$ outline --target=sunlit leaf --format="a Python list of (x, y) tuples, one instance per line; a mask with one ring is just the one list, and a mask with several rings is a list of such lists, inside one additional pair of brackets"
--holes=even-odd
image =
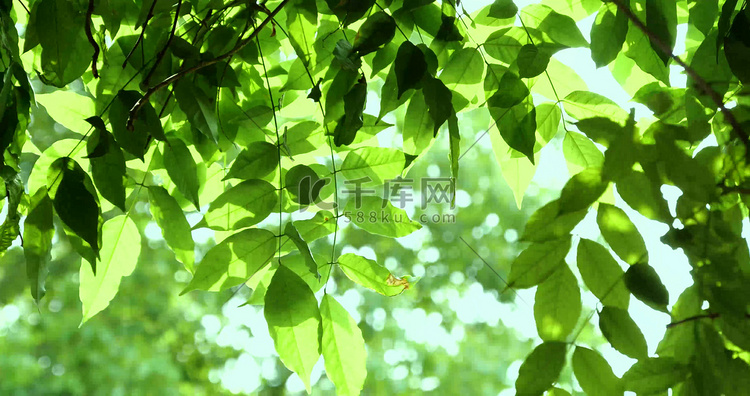
[(581, 311), (581, 296), (576, 277), (570, 270), (567, 265), (562, 265), (537, 287), (534, 302), (534, 316), (539, 337), (546, 341), (563, 341), (574, 329), (578, 321)]
[(687, 373), (686, 367), (681, 365), (671, 358), (659, 357), (646, 359), (636, 362), (623, 376), (623, 381), (626, 390), (634, 392), (638, 394), (653, 394), (665, 391), (669, 388), (684, 380)]
[(243, 180), (261, 178), (275, 170), (278, 165), (278, 152), (276, 146), (270, 143), (263, 141), (258, 142), (254, 142), (242, 151), (239, 154), (232, 164), (232, 166), (224, 179), (238, 178)]
[(583, 280), (586, 285), (596, 297), (598, 297), (604, 306), (611, 306), (623, 309), (628, 309), (630, 294), (623, 281), (624, 272), (607, 250), (606, 248), (595, 242), (587, 239), (581, 239), (578, 245), (577, 254), (577, 265)]
[(601, 332), (614, 348), (628, 357), (639, 360), (647, 358), (648, 354), (646, 341), (641, 331), (626, 310), (610, 306), (605, 306), (599, 314), (599, 324)]
[(24, 221), (23, 234), (23, 246), (26, 263), (26, 272), (29, 282), (31, 294), (37, 303), (46, 295), (45, 282), (48, 271), (48, 265), (51, 259), (52, 240), (54, 235), (53, 218), (53, 205), (51, 200), (48, 196), (46, 188), (40, 188), (31, 198), (31, 208)]
[(313, 293), (305, 282), (292, 271), (281, 265), (276, 271), (266, 293), (264, 315), (268, 325), (268, 329), (280, 358), (286, 367), (298, 374), (309, 394), (311, 390), (310, 379), (312, 369), (320, 355), (320, 342), (319, 327), (321, 323), (321, 313), (318, 308), (318, 304)]
[[(623, 12), (618, 10), (617, 6), (613, 3), (606, 3), (601, 6), (591, 31), (591, 56), (597, 67), (605, 66), (612, 62), (620, 52), (626, 40), (629, 22), (628, 18)], [(630, 0), (622, 1), (623, 6), (630, 7)]]
[(528, 288), (536, 285), (542, 282), (546, 279), (562, 265), (564, 265), (564, 259), (570, 248), (571, 240), (569, 236), (560, 239), (534, 243), (525, 249), (512, 263), (508, 282), (511, 287), (520, 288)]
[(364, 340), (361, 332), (354, 320), (339, 302), (327, 293), (323, 298), (320, 305), (320, 312), (322, 320), (322, 330), (321, 349), (325, 361), (326, 373), (336, 387), (337, 394), (355, 395), (359, 394), (364, 384), (366, 376), (366, 353)]
[(338, 259), (338, 265), (348, 278), (360, 285), (373, 290), (385, 296), (395, 296), (412, 287), (407, 277), (398, 278), (391, 274), (387, 269), (376, 262), (351, 253), (341, 255)]
[(610, 366), (604, 358), (598, 353), (592, 350), (578, 346), (577, 345), (572, 359), (573, 369), (577, 380), (587, 395), (595, 396), (622, 395), (624, 391), (621, 381), (614, 374)]
[(197, 167), (192, 154), (184, 142), (180, 139), (170, 139), (163, 149), (163, 159), (165, 167), (171, 179), (174, 183), (178, 191), (194, 205), (200, 211), (199, 196), (200, 183), (197, 174)]
[(240, 183), (226, 191), (213, 201), (205, 215), (202, 223), (214, 230), (236, 230), (254, 225), (266, 218), (277, 207), (278, 197), (276, 188), (265, 180), (251, 179)]
[(177, 259), (184, 264), (187, 269), (192, 271), (194, 263), (194, 252), (195, 244), (192, 237), (190, 226), (186, 218), (184, 213), (176, 200), (162, 186), (152, 186), (148, 188), (149, 198), (149, 205), (154, 219), (162, 231), (162, 235), (168, 245), (174, 252)]
[(556, 382), (565, 363), (565, 359), (567, 344), (560, 342), (544, 342), (536, 347), (525, 359), (523, 363), (520, 367), (518, 377), (515, 383), (516, 395), (523, 396), (540, 395), (549, 388)]
[(379, 197), (375, 196), (363, 196), (359, 198), (353, 197), (347, 203), (344, 209), (344, 215), (348, 221), (356, 225), (360, 228), (368, 232), (389, 237), (402, 237), (422, 228), (421, 224), (410, 219), (407, 214), (403, 209), (396, 207), (390, 202)]
[(623, 210), (612, 205), (606, 204), (600, 204), (598, 210), (597, 219), (597, 223), (604, 238), (609, 244), (614, 252), (625, 262), (632, 264), (648, 261), (648, 253), (642, 237), (632, 222)]

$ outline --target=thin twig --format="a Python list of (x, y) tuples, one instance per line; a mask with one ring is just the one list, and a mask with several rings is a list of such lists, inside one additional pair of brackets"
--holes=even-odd
[(741, 139), (747, 150), (750, 156), (750, 138), (741, 126), (730, 110), (726, 108), (722, 98), (700, 75), (680, 58), (672, 53), (672, 49), (659, 37), (647, 28), (645, 24), (634, 14), (630, 7), (626, 6), (619, 0), (611, 0), (617, 7), (621, 11), (628, 17), (635, 26), (648, 36), (651, 42), (683, 68), (687, 75), (693, 79), (700, 89), (714, 101), (727, 121)]
[(156, 4), (158, 0), (153, 0), (145, 20), (141, 28), (141, 32), (134, 45), (125, 58), (122, 65), (123, 70), (127, 65), (128, 61), (144, 38), (145, 32), (149, 22), (154, 15), (154, 9)]
[[(703, 319), (709, 319), (713, 320), (718, 318), (722, 315), (719, 313), (706, 313), (708, 314), (703, 314), (690, 317), (670, 323), (666, 325), (667, 328), (671, 328), (681, 324)], [(745, 318), (750, 319), (750, 314), (745, 314)]]
[(19, 2), (24, 9), (26, 10), (27, 14), (30, 14), (30, 10), (29, 9), (22, 0), (19, 0)]
[(180, 15), (180, 11), (182, 4), (182, 0), (178, 0), (176, 7), (175, 15), (169, 37), (163, 47), (157, 55), (156, 60), (153, 66), (145, 78), (144, 83), (148, 86), (151, 78), (165, 56), (168, 49), (175, 35), (176, 30)]
[(187, 75), (217, 63), (232, 56), (240, 51), (257, 36), (260, 32), (290, 0), (284, 0), (258, 25), (248, 37), (244, 39), (236, 46), (227, 52), (217, 57), (200, 63), (187, 69), (185, 69), (172, 75), (159, 83), (148, 89), (144, 96), (137, 101), (131, 109), (127, 124), (129, 130), (133, 130), (133, 125), (141, 108), (149, 99), (154, 93)]
[(89, 0), (86, 16), (85, 29), (85, 33), (89, 42), (93, 48), (94, 52), (92, 56), (92, 73), (94, 78), (99, 78), (97, 67), (98, 58), (100, 50), (99, 46), (92, 34), (91, 25), (92, 21), (92, 16), (94, 9), (94, 0)]

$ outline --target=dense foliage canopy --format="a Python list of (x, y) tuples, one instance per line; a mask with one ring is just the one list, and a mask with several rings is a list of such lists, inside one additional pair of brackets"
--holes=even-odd
[[(3, 88), (0, 92), (0, 148), (4, 221), (0, 229), (0, 251), (20, 242), (32, 298), (43, 300), (53, 251), (64, 241), (82, 258), (78, 284), (83, 326), (112, 302), (123, 279), (136, 270), (150, 217), (158, 226), (170, 250), (193, 276), (181, 293), (216, 292), (245, 285), (254, 290), (247, 304), (260, 304), (279, 358), (311, 390), (310, 375), (322, 354), (326, 373), (340, 394), (359, 394), (366, 379), (366, 344), (356, 320), (328, 290), (329, 278), (345, 279), (389, 298), (426, 285), (360, 254), (340, 251), (345, 229), (357, 228), (391, 243), (420, 229), (427, 221), (450, 220), (463, 174), (484, 171), (461, 159), (474, 145), (465, 128), (485, 131), (519, 207), (546, 144), (558, 138), (572, 176), (556, 198), (531, 215), (520, 238), (524, 248), (507, 269), (506, 290), (536, 288), (533, 311), (541, 343), (528, 352), (515, 383), (518, 395), (567, 394), (555, 384), (570, 366), (581, 389), (591, 395), (643, 394), (738, 395), (750, 393), (750, 253), (742, 232), (748, 225), (750, 103), (743, 83), (750, 82), (750, 9), (738, 0), (547, 0), (519, 8), (510, 0), (497, 0), (470, 14), (454, 0), (281, 0), (264, 2), (219, 0), (1, 0)], [(632, 219), (637, 215), (667, 225), (661, 242), (687, 255), (694, 283), (673, 303), (655, 268), (670, 263), (655, 263)], [(640, 119), (608, 98), (590, 91), (575, 71), (554, 57), (568, 48), (588, 48), (596, 67), (606, 67), (630, 96), (654, 114)], [(631, 296), (653, 309), (671, 315), (672, 322), (654, 355), (649, 355), (645, 338), (628, 311)], [(576, 343), (594, 316), (610, 347), (637, 361), (620, 379), (599, 352)], [(433, 161), (427, 151), (440, 140), (450, 177), (430, 178), (409, 171), (423, 161)], [(594, 213), (602, 239), (583, 239), (573, 231), (589, 213)], [(193, 241), (194, 231), (208, 229), (217, 243), (204, 250)], [(583, 313), (582, 293), (589, 291), (600, 301), (592, 314)], [(680, 191), (676, 204), (669, 205), (662, 192), (667, 185)], [(588, 39), (576, 22), (595, 17)], [(404, 201), (422, 199), (416, 211), (404, 211)], [(672, 84), (675, 72), (687, 75), (685, 87)], [(685, 54), (674, 54), (677, 41), (684, 41)], [(626, 205), (616, 206), (614, 190)]]

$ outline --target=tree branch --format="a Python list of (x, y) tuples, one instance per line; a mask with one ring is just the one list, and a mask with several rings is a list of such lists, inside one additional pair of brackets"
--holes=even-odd
[(128, 130), (132, 130), (133, 126), (141, 107), (145, 104), (154, 93), (187, 75), (231, 57), (240, 51), (248, 44), (253, 41), (260, 32), (290, 0), (284, 0), (262, 21), (261, 21), (249, 36), (242, 40), (233, 48), (227, 52), (215, 58), (201, 62), (189, 68), (180, 71), (170, 76), (164, 80), (148, 89), (144, 96), (137, 101), (131, 109), (127, 123)]
[(128, 61), (135, 51), (139, 44), (143, 41), (146, 29), (150, 20), (154, 15), (153, 13), (157, 0), (153, 0), (153, 1), (148, 12), (145, 20), (141, 28), (141, 32), (133, 47), (126, 56), (123, 62), (122, 66), (123, 70), (127, 65)]
[(95, 78), (99, 78), (97, 66), (99, 51), (100, 53), (100, 49), (98, 44), (93, 36), (91, 28), (92, 19), (92, 15), (94, 10), (94, 0), (89, 0), (86, 16), (85, 29), (85, 33), (89, 42), (92, 46), (94, 50), (92, 57), (92, 73)]
[(700, 89), (714, 101), (727, 121), (741, 139), (747, 150), (750, 156), (750, 137), (743, 129), (731, 111), (727, 109), (721, 96), (693, 69), (680, 58), (672, 53), (671, 48), (665, 43), (658, 36), (648, 29), (644, 23), (637, 17), (629, 7), (624, 5), (620, 0), (609, 0), (621, 10), (635, 26), (648, 36), (652, 43), (659, 47), (659, 49), (666, 54), (685, 70), (686, 74), (693, 79)]
[(163, 59), (175, 35), (177, 24), (179, 20), (180, 15), (180, 11), (182, 4), (182, 0), (178, 0), (176, 7), (175, 15), (169, 37), (163, 47), (157, 55), (155, 62), (144, 80), (145, 85), (149, 85), (150, 80), (153, 75)]
[[(710, 319), (712, 320), (720, 317), (722, 315), (719, 313), (707, 313), (690, 317), (667, 324), (666, 328), (671, 328), (676, 326), (682, 324), (693, 321), (704, 319)], [(745, 318), (750, 319), (750, 314), (745, 314)]]

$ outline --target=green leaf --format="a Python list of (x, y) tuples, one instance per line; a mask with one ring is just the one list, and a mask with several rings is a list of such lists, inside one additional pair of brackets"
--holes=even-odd
[(570, 16), (561, 14), (546, 5), (538, 4), (532, 4), (522, 9), (520, 16), (525, 23), (534, 27), (546, 34), (554, 41), (567, 47), (588, 47), (588, 43), (574, 21)]
[(277, 237), (269, 231), (255, 228), (240, 231), (230, 236), (210, 249), (199, 264), (191, 281), (181, 293), (182, 294), (195, 290), (219, 291), (243, 283), (262, 268), (273, 257), (277, 243)]
[[(282, 137), (284, 144), (282, 151), (282, 155), (294, 156), (307, 153), (313, 151), (326, 144), (326, 138), (323, 129), (317, 122), (311, 121), (304, 121), (294, 125), (286, 130)], [(267, 155), (272, 155), (277, 153), (275, 147), (273, 152), (263, 152)], [(279, 160), (275, 158), (275, 164)]]
[(515, 388), (518, 396), (533, 396), (540, 395), (546, 390), (550, 388), (557, 380), (565, 364), (565, 358), (567, 345), (562, 342), (544, 342), (536, 347), (526, 358), (520, 367), (518, 377), (515, 383)]
[(214, 230), (236, 230), (254, 225), (263, 220), (272, 212), (278, 203), (278, 197), (276, 188), (265, 180), (251, 179), (240, 183), (224, 192), (211, 203), (200, 225), (204, 225)]
[(189, 118), (192, 126), (196, 128), (207, 137), (215, 142), (219, 141), (219, 128), (217, 116), (215, 113), (215, 106), (207, 94), (193, 84), (190, 79), (180, 79), (174, 86), (174, 95), (180, 108)]
[(304, 259), (309, 271), (318, 278), (320, 277), (318, 270), (318, 265), (315, 261), (307, 243), (300, 235), (293, 222), (288, 222), (285, 227), (284, 234), (293, 242)]
[(178, 202), (162, 186), (151, 186), (148, 188), (149, 198), (149, 206), (154, 219), (159, 227), (161, 228), (163, 237), (168, 245), (174, 252), (177, 259), (184, 264), (187, 269), (192, 273), (194, 264), (194, 254), (195, 244), (192, 237), (190, 226)]
[[(620, 11), (614, 3), (605, 3), (600, 8), (595, 21), (591, 29), (591, 57), (598, 68), (605, 66), (614, 61), (617, 56), (621, 51), (627, 36), (629, 21), (627, 16), (624, 12)], [(621, 1), (624, 7), (630, 7), (630, 0)]]
[(394, 38), (396, 30), (396, 22), (391, 16), (384, 12), (380, 11), (370, 15), (360, 27), (358, 32), (354, 40), (353, 49), (358, 52), (361, 56), (377, 50), (382, 46), (390, 42)]
[(671, 216), (667, 203), (664, 199), (660, 190), (660, 184), (652, 182), (644, 172), (632, 171), (627, 173), (624, 177), (619, 178), (616, 185), (618, 193), (625, 202), (632, 208), (647, 218), (663, 222), (670, 222)]
[[(439, 78), (426, 77), (423, 81), (424, 100), (427, 106), (428, 111), (434, 125), (433, 136), (436, 136), (440, 127), (444, 124), (453, 113), (452, 98), (452, 93)], [(415, 100), (413, 95), (412, 100)]]
[(578, 120), (582, 120), (587, 118), (600, 117), (608, 118), (623, 125), (628, 120), (629, 114), (610, 99), (590, 91), (575, 91), (566, 96), (563, 100), (565, 113)]
[(372, 184), (382, 184), (387, 180), (393, 179), (399, 176), (405, 167), (405, 157), (403, 152), (395, 149), (378, 147), (363, 147), (347, 154), (341, 166), (340, 170), (343, 176), (350, 181), (363, 178), (368, 178), (368, 182), (372, 181)]
[(351, 144), (355, 139), (357, 132), (363, 127), (363, 113), (366, 105), (367, 89), (367, 85), (363, 77), (344, 97), (344, 109), (345, 113), (339, 120), (333, 133), (334, 137), (334, 143), (338, 147)]
[[(109, 110), (109, 119), (114, 137), (119, 146), (136, 157), (143, 160), (149, 135), (157, 129), (149, 116), (152, 111), (155, 119), (155, 113), (149, 102), (145, 103), (133, 125), (133, 131), (127, 129), (127, 123), (130, 115), (130, 111), (136, 102), (141, 98), (140, 94), (134, 91), (120, 91), (114, 99)], [(159, 128), (162, 126), (159, 122)], [(150, 107), (151, 111), (147, 111)]]
[(123, 211), (125, 211), (125, 194), (126, 170), (125, 159), (121, 150), (110, 133), (104, 129), (96, 128), (95, 132), (89, 139), (87, 143), (88, 157), (92, 167), (92, 177), (95, 184), (102, 197), (103, 197)]
[(583, 280), (586, 285), (597, 298), (601, 301), (604, 306), (610, 306), (623, 309), (627, 309), (629, 304), (630, 294), (623, 281), (624, 273), (623, 271), (605, 247), (593, 241), (582, 238), (578, 244), (577, 255), (577, 264)]
[(490, 6), (489, 15), (490, 17), (502, 19), (515, 17), (518, 11), (517, 7), (512, 0), (495, 0)]
[(523, 251), (520, 254), (512, 263), (508, 282), (511, 287), (522, 289), (532, 287), (542, 282), (546, 279), (562, 265), (564, 265), (564, 259), (570, 248), (571, 240), (569, 236), (568, 237), (550, 241), (533, 243)]
[(398, 89), (397, 94), (397, 99), (400, 99), (405, 91), (409, 89), (416, 88), (424, 75), (427, 71), (427, 63), (423, 52), (409, 41), (405, 41), (399, 47), (393, 68), (394, 69)]
[(741, 315), (725, 314), (719, 318), (718, 324), (723, 335), (734, 344), (745, 350), (750, 350), (750, 322), (747, 317)]
[(648, 261), (648, 253), (642, 237), (632, 222), (623, 210), (612, 205), (601, 203), (598, 208), (597, 219), (597, 223), (600, 229), (602, 235), (616, 254), (624, 261), (630, 264), (640, 263)]
[(351, 253), (342, 254), (338, 259), (338, 263), (339, 267), (349, 279), (358, 284), (385, 296), (395, 296), (410, 288), (411, 285), (407, 277), (401, 278), (397, 278), (393, 275), (384, 267), (380, 265), (376, 262)]
[(541, 339), (545, 341), (564, 341), (571, 333), (577, 324), (581, 311), (581, 296), (576, 277), (566, 265), (561, 265), (551, 275), (538, 286), (535, 296), (534, 305), (534, 316), (538, 333)]
[(53, 214), (53, 204), (47, 193), (47, 189), (42, 186), (31, 198), (30, 209), (24, 222), (23, 237), (23, 247), (26, 264), (26, 271), (32, 296), (38, 304), (46, 293), (45, 286), (45, 281), (48, 271), (48, 265), (51, 259), (52, 240), (54, 235)]
[(597, 168), (587, 168), (570, 178), (562, 189), (559, 201), (560, 213), (569, 213), (578, 211), (589, 208), (606, 190), (609, 184), (607, 181), (602, 180), (601, 169)]
[(453, 53), (444, 67), (440, 75), (440, 80), (447, 85), (456, 85), (475, 84), (481, 82), (484, 71), (485, 64), (481, 54), (477, 48), (469, 47), (458, 50)]
[(726, 0), (722, 6), (721, 14), (720, 15), (718, 25), (718, 31), (716, 45), (716, 58), (718, 62), (719, 57), (719, 53), (722, 45), (726, 36), (730, 29), (730, 24), (735, 10), (738, 2), (738, 0)]
[(669, 84), (669, 70), (657, 52), (652, 47), (648, 36), (639, 29), (634, 28), (628, 30), (626, 41), (627, 43), (627, 49), (624, 53), (627, 57), (633, 60), (639, 68), (665, 84)]
[(330, 294), (325, 294), (320, 305), (320, 312), (322, 320), (322, 331), (321, 348), (325, 363), (326, 373), (336, 387), (337, 393), (344, 395), (358, 395), (362, 389), (367, 375), (366, 366), (366, 352), (364, 340), (362, 334), (355, 321), (344, 308)]
[(245, 180), (261, 178), (276, 170), (278, 163), (278, 150), (276, 146), (265, 141), (257, 141), (252, 143), (246, 148), (242, 150), (232, 164), (232, 166), (227, 174), (222, 180), (226, 180), (236, 178)]
[(309, 394), (311, 391), (310, 378), (312, 369), (320, 356), (320, 337), (319, 328), (321, 324), (321, 315), (314, 294), (305, 282), (292, 271), (280, 264), (273, 277), (265, 296), (265, 303), (264, 316), (268, 324), (269, 333), (273, 339), (276, 350), (285, 366), (296, 373), (304, 383)]
[(517, 63), (519, 70), (519, 76), (523, 78), (530, 78), (535, 77), (541, 74), (546, 70), (550, 60), (550, 55), (540, 50), (533, 44), (527, 44), (522, 47), (518, 55)]
[(499, 81), (498, 89), (487, 101), (488, 107), (505, 109), (510, 108), (520, 103), (529, 96), (529, 90), (527, 86), (518, 76), (511, 72), (506, 72)]
[(566, 160), (571, 171), (576, 171), (581, 169), (596, 168), (601, 168), (604, 163), (604, 156), (591, 140), (579, 133), (571, 131), (567, 131), (563, 143), (563, 153)]
[(525, 103), (521, 103), (509, 109), (501, 111), (491, 108), (490, 112), (495, 120), (500, 134), (509, 147), (525, 155), (533, 165), (535, 163), (534, 148), (536, 141), (535, 130), (536, 132), (536, 108), (527, 109), (529, 105)]
[(306, 220), (300, 220), (294, 221), (294, 224), (301, 236), (305, 241), (310, 242), (328, 235), (334, 232), (336, 225), (336, 220), (334, 216), (331, 212), (322, 209), (319, 213), (318, 211), (313, 218)]
[(85, 120), (95, 113), (95, 103), (90, 97), (81, 95), (72, 91), (57, 90), (51, 93), (41, 94), (36, 94), (34, 98), (38, 103), (44, 106), (50, 116), (56, 122), (61, 124), (72, 131), (82, 133), (86, 131), (90, 125)]
[(447, 42), (461, 42), (464, 38), (456, 24), (457, 18), (453, 16), (442, 14), (441, 17), (441, 24), (435, 37), (436, 40), (441, 40)]
[[(430, 111), (427, 103), (428, 95), (427, 82), (428, 78), (425, 78), (424, 94), (419, 91), (414, 93), (411, 98), (404, 117), (402, 132), (403, 138), (403, 146), (404, 152), (413, 155), (418, 155), (431, 146), (434, 137), (439, 127), (435, 122)], [(433, 97), (430, 100), (435, 108), (434, 112), (438, 118), (447, 117), (452, 111), (449, 95), (447, 104), (439, 98)], [(441, 101), (441, 105), (447, 105), (449, 108), (448, 113), (437, 113), (437, 109), (438, 105), (437, 101)], [(428, 79), (439, 81), (431, 77)], [(436, 95), (435, 91), (429, 94)]]
[(669, 54), (665, 53), (660, 46), (656, 44), (654, 39), (651, 39), (651, 46), (666, 66), (669, 63), (671, 52), (674, 48), (676, 42), (677, 28), (677, 7), (676, 0), (646, 0), (646, 27), (659, 41), (667, 46), (670, 50)]
[(67, 156), (54, 161), (47, 172), (47, 188), (54, 205), (55, 211), (64, 224), (89, 245), (98, 257), (102, 236), (102, 227), (101, 208), (92, 181), (86, 172), (72, 159)]
[(196, 164), (192, 154), (184, 142), (180, 139), (169, 139), (163, 150), (163, 161), (168, 174), (179, 192), (193, 204), (197, 210), (200, 210), (199, 197), (200, 182), (198, 178)]
[(535, 211), (527, 222), (523, 233), (520, 239), (521, 241), (540, 242), (557, 239), (568, 235), (575, 227), (586, 215), (586, 210), (565, 213), (560, 210), (560, 200), (554, 200)]
[(362, 229), (370, 233), (394, 238), (406, 236), (422, 228), (421, 224), (410, 219), (404, 210), (396, 207), (388, 201), (376, 196), (363, 196), (358, 199), (356, 197), (349, 200), (344, 209), (344, 215), (348, 220)]
[(536, 107), (536, 117), (537, 131), (541, 137), (543, 144), (537, 141), (538, 145), (534, 147), (536, 151), (539, 149), (545, 144), (551, 141), (557, 133), (561, 120), (562, 112), (558, 106), (552, 103), (543, 103)]
[(117, 293), (122, 278), (131, 274), (135, 268), (140, 253), (141, 239), (136, 225), (128, 215), (123, 215), (112, 218), (103, 224), (102, 231), (102, 246), (96, 274), (86, 265), (80, 265), (80, 282), (79, 291), (82, 304), (82, 324), (107, 307)]
[(687, 373), (687, 368), (671, 358), (662, 357), (645, 359), (637, 362), (623, 375), (623, 381), (626, 390), (634, 392), (638, 394), (655, 394), (666, 390), (684, 380)]
[(313, 52), (313, 41), (318, 23), (317, 19), (318, 15), (317, 4), (315, 0), (296, 0), (285, 9), (287, 14), (286, 23), (290, 43), (294, 49), (298, 57), (306, 67), (310, 64)]
[(43, 82), (61, 88), (77, 79), (86, 72), (92, 60), (93, 49), (87, 40), (83, 28), (85, 23), (84, 14), (74, 3), (66, 0), (42, 0), (34, 9), (36, 14), (30, 18), (34, 21), (35, 34), (42, 48), (41, 61), (42, 71), (39, 75)]
[(619, 378), (615, 376), (608, 362), (597, 352), (577, 345), (572, 360), (573, 370), (577, 380), (586, 395), (597, 396), (623, 395), (624, 391), (623, 386)]
[[(318, 200), (321, 190), (325, 184), (325, 180), (320, 179), (318, 175), (313, 169), (306, 165), (296, 165), (287, 172), (285, 176), (285, 187), (292, 196), (294, 201), (304, 206), (310, 205)], [(270, 211), (264, 215), (266, 216), (271, 212)]]
[(643, 263), (639, 263), (631, 266), (627, 270), (623, 279), (625, 284), (632, 294), (647, 305), (654, 309), (668, 313), (667, 306), (669, 299), (668, 291), (661, 281), (655, 270), (647, 264)]
[(610, 306), (606, 306), (599, 312), (599, 325), (602, 333), (612, 346), (614, 348), (625, 355), (634, 359), (640, 360), (648, 357), (647, 343), (640, 329), (630, 316), (627, 310)]

